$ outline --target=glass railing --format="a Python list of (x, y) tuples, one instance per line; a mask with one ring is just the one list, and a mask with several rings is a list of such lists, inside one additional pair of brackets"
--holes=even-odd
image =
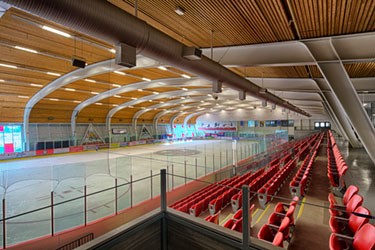
[[(17, 164), (0, 165), (0, 183), (3, 190), (0, 194), (2, 205), (0, 209), (1, 222), (0, 233), (0, 245), (4, 247), (40, 237), (57, 233), (90, 223), (113, 214), (160, 195), (160, 184), (159, 171), (163, 168), (169, 172), (167, 187), (170, 191), (193, 180), (218, 171), (233, 164), (233, 159), (239, 160), (246, 159), (259, 152), (258, 142), (249, 140), (239, 141), (235, 151), (232, 147), (232, 141), (204, 141), (189, 147), (182, 144), (176, 149), (176, 144), (171, 151), (166, 150), (136, 155), (125, 155), (121, 149), (91, 152), (94, 156), (102, 154), (102, 159), (88, 160), (91, 155), (77, 154), (77, 162), (71, 163), (59, 164), (60, 158), (38, 158), (38, 166), (24, 166)], [(226, 174), (218, 173), (219, 179)]]

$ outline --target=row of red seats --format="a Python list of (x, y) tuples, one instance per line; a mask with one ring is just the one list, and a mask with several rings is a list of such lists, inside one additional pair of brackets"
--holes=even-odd
[(267, 203), (273, 199), (271, 196), (273, 196), (277, 194), (280, 190), (285, 181), (297, 164), (297, 159), (292, 159), (294, 160), (291, 160), (266, 182), (258, 191), (258, 200), (261, 207), (264, 208)]
[[(250, 188), (250, 196), (254, 193), (269, 180), (272, 176), (276, 174), (279, 169), (279, 165), (274, 165), (269, 168), (269, 169), (259, 176), (252, 181), (249, 186)], [(242, 191), (239, 191), (238, 193), (234, 195), (231, 199), (231, 204), (233, 212), (235, 212), (242, 207)]]
[(311, 148), (312, 145), (318, 140), (319, 136), (323, 136), (325, 134), (319, 133), (312, 135), (305, 140), (304, 143), (299, 146), (299, 149), (297, 153), (296, 151), (296, 158), (298, 158), (300, 160), (305, 159), (310, 152)]
[(336, 143), (335, 144), (335, 140), (331, 131), (328, 131), (327, 157), (327, 167), (328, 173), (327, 175), (330, 181), (331, 186), (339, 191), (341, 191), (345, 189), (345, 173), (347, 172), (348, 168), (348, 167)]
[[(229, 220), (225, 222), (223, 226), (226, 228), (228, 228), (235, 231), (242, 232), (242, 224), (243, 222), (242, 209), (239, 209)], [(256, 205), (252, 204), (249, 210), (249, 224), (251, 225), (252, 212), (254, 211)]]
[(258, 177), (264, 172), (264, 168), (263, 168), (252, 174), (246, 178), (244, 178), (240, 181), (238, 181), (232, 185), (230, 189), (226, 191), (221, 195), (220, 195), (215, 199), (211, 200), (209, 203), (209, 211), (211, 215), (215, 214), (223, 208), (227, 206), (231, 201), (231, 198), (239, 192), (238, 190), (244, 185), (249, 185), (254, 180)]
[(291, 237), (292, 237), (291, 233), (293, 228), (295, 224), (294, 219), (294, 213), (296, 209), (299, 199), (298, 197), (294, 197), (292, 201), (289, 204), (281, 202), (277, 203), (274, 209), (274, 212), (270, 215), (268, 219), (268, 223), (262, 226), (258, 233), (258, 238), (265, 241), (269, 242), (276, 246), (283, 247), (283, 241), (290, 241)]
[(316, 140), (312, 142), (312, 147), (310, 151), (313, 152), (311, 156), (307, 155), (298, 171), (289, 184), (289, 189), (292, 196), (297, 196), (299, 197), (304, 196), (306, 189), (311, 178), (312, 170), (313, 163), (316, 157), (318, 149), (320, 145), (324, 135), (323, 132)]
[(353, 249), (370, 250), (375, 248), (375, 227), (368, 222), (371, 217), (371, 214), (369, 210), (362, 206), (363, 201), (363, 197), (358, 194), (359, 188), (351, 184), (344, 194), (342, 201), (339, 203), (331, 192), (328, 197), (330, 204), (330, 211), (331, 217), (329, 223), (332, 232), (329, 244), (331, 250)]
[[(197, 202), (197, 201), (201, 200), (204, 195), (208, 192), (212, 194), (217, 192), (224, 185), (230, 182), (232, 180), (230, 179), (225, 179), (215, 184), (211, 184), (202, 189), (201, 189), (194, 193), (188, 196), (187, 196), (171, 205), (170, 207), (183, 212), (188, 213), (191, 206)], [(236, 177), (238, 176), (234, 177), (232, 178), (238, 178)]]
[[(252, 176), (251, 171), (241, 176), (235, 176), (229, 179), (224, 182), (219, 182), (219, 185), (215, 185), (215, 187), (207, 190), (194, 200), (194, 202), (188, 209), (188, 213), (197, 217), (198, 216), (209, 208), (211, 202), (218, 199), (220, 200), (220, 208), (224, 201), (224, 204), (228, 203), (230, 198), (236, 191), (235, 187), (240, 183), (246, 182), (246, 180)], [(211, 214), (215, 214), (215, 212)]]

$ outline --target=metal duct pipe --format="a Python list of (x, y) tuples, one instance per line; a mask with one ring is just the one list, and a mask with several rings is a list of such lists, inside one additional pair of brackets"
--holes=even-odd
[(250, 95), (270, 102), (286, 108), (306, 116), (311, 116), (308, 113), (289, 103), (275, 95), (268, 93), (264, 93), (260, 87), (238, 75), (216, 62), (204, 56), (199, 60), (189, 61), (182, 56), (183, 51), (186, 46), (158, 30), (149, 25), (145, 22), (120, 9), (108, 2), (103, 0), (60, 0), (56, 1), (46, 0), (0, 0), (6, 3), (41, 17), (77, 31), (102, 40), (112, 44), (125, 43), (136, 48), (138, 53), (190, 72), (211, 81), (220, 81), (230, 86), (235, 89), (245, 91)]

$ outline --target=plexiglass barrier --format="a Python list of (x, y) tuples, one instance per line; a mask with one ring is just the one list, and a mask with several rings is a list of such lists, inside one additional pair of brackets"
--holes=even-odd
[(2, 206), (0, 210), (1, 219), (0, 238), (1, 245), (4, 247), (47, 235), (52, 235), (78, 226), (82, 226), (113, 214), (160, 195), (160, 180), (159, 175), (160, 169), (167, 169), (167, 190), (171, 191), (186, 184), (191, 181), (219, 171), (226, 167), (231, 167), (228, 171), (233, 172), (232, 168), (234, 159), (238, 161), (247, 159), (259, 153), (259, 141), (247, 140), (237, 142), (239, 147), (233, 149), (233, 141), (213, 140), (195, 143), (193, 146), (189, 147), (182, 144), (170, 150), (163, 150), (150, 153), (129, 156), (120, 151), (100, 151), (94, 153), (99, 154), (104, 153), (101, 160), (80, 159), (78, 163), (59, 164), (59, 158), (45, 158), (40, 160), (41, 166), (9, 168), (5, 167), (1, 169), (0, 176)]

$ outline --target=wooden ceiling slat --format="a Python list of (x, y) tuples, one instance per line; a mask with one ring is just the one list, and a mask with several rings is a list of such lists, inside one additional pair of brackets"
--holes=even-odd
[(296, 19), (295, 23), (302, 36), (301, 38), (307, 38), (338, 35), (370, 31), (373, 31), (375, 27), (372, 17), (375, 9), (374, 1), (348, 0), (344, 1), (336, 0), (290, 0), (290, 5), (293, 13)]

